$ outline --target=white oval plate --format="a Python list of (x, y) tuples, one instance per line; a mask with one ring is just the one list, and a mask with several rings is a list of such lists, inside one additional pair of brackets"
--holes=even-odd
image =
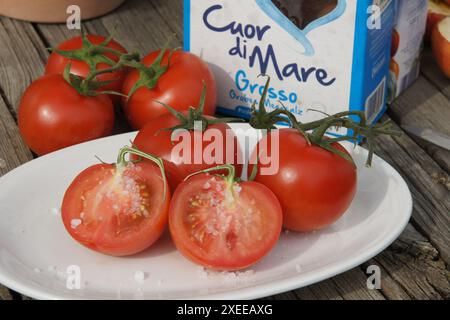
[[(368, 152), (361, 147), (349, 148), (358, 166), (358, 189), (356, 197), (349, 210), (337, 223), (325, 230), (309, 234), (283, 233), (281, 239), (272, 252), (259, 263), (246, 272), (232, 273), (209, 272), (189, 262), (176, 250), (167, 233), (150, 249), (136, 256), (125, 258), (110, 257), (89, 250), (76, 243), (68, 234), (64, 228), (58, 209), (67, 186), (80, 171), (97, 162), (95, 155), (107, 162), (114, 162), (119, 148), (129, 145), (136, 133), (130, 133), (94, 141), (71, 147), (29, 162), (0, 178), (0, 283), (27, 296), (40, 299), (197, 299), (253, 299), (268, 296), (313, 284), (356, 267), (381, 252), (397, 238), (408, 223), (412, 210), (412, 199), (406, 183), (394, 169), (379, 157), (375, 157), (371, 170), (363, 166)], [(77, 285), (76, 277), (78, 270), (80, 275), (80, 289), (68, 289), (67, 284)], [(242, 125), (233, 125), (233, 129), (249, 127)], [(146, 278), (139, 282), (141, 271)], [(257, 141), (251, 140), (249, 145), (254, 146)], [(246, 138), (240, 135), (240, 141)]]

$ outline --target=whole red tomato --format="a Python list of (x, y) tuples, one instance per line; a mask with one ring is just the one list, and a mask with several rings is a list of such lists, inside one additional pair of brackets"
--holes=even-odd
[[(255, 181), (260, 182), (272, 190), (279, 200), (283, 209), (284, 221), (284, 227), (290, 230), (304, 232), (314, 231), (327, 227), (339, 219), (349, 207), (356, 193), (357, 173), (355, 165), (348, 160), (319, 146), (309, 144), (301, 133), (295, 129), (279, 129), (279, 169), (274, 175), (261, 175), (261, 168), (267, 168), (272, 164), (260, 164)], [(271, 155), (272, 142), (274, 135), (274, 130), (260, 141), (251, 158), (255, 160), (257, 153), (261, 158), (265, 155)], [(338, 143), (333, 143), (332, 147), (348, 155), (346, 150)]]
[(170, 198), (170, 194), (166, 187), (160, 170), (154, 163), (148, 162), (135, 163), (127, 162), (122, 161), (117, 164), (100, 164), (89, 167), (78, 175), (73, 181), (65, 193), (61, 209), (62, 218), (65, 228), (74, 239), (83, 245), (93, 250), (106, 254), (117, 256), (125, 256), (135, 254), (151, 246), (160, 236), (164, 230), (167, 223)]
[(282, 228), (282, 211), (279, 202), (273, 193), (265, 186), (256, 182), (237, 182), (228, 177), (206, 174), (200, 174), (190, 178), (179, 186), (173, 196), (170, 208), (169, 219), (169, 226), (173, 241), (180, 252), (190, 260), (207, 268), (230, 271), (243, 269), (254, 264), (264, 257), (274, 246), (278, 239)]
[[(181, 121), (171, 114), (166, 114), (147, 123), (138, 134), (133, 143), (134, 146), (144, 152), (163, 158), (167, 177), (172, 191), (189, 175), (196, 172), (223, 164), (235, 164), (239, 176), (242, 170), (237, 139), (227, 123), (220, 123), (209, 125), (204, 132), (192, 130), (189, 130), (187, 136), (179, 136), (179, 140), (172, 142), (172, 135), (173, 131), (163, 130), (180, 125)], [(216, 154), (218, 157), (216, 162), (211, 162), (203, 156), (207, 150), (212, 150), (213, 146), (218, 146)], [(176, 150), (182, 147), (186, 147), (185, 152), (190, 152), (190, 157)], [(205, 138), (214, 134), (218, 138), (210, 140)], [(197, 154), (199, 161), (194, 161)], [(205, 117), (208, 119), (215, 119), (211, 117)], [(230, 138), (227, 140), (227, 132)]]
[[(103, 70), (111, 67), (111, 65), (104, 62), (105, 57), (114, 63), (118, 62), (119, 58), (117, 55), (105, 52), (99, 53), (83, 54), (80, 50), (83, 46), (82, 36), (77, 36), (62, 43), (56, 48), (65, 51), (75, 51), (80, 53), (84, 61), (66, 57), (56, 52), (52, 53), (49, 58), (45, 70), (45, 74), (63, 74), (66, 66), (69, 62), (71, 65), (70, 72), (85, 79), (90, 71), (90, 67), (88, 63), (92, 63), (96, 66), (96, 70)], [(97, 80), (102, 82), (115, 80), (114, 81), (102, 87), (100, 90), (120, 92), (127, 72), (126, 68), (122, 68), (114, 72), (105, 73), (98, 76)], [(111, 40), (104, 46), (107, 48), (113, 49), (121, 53), (127, 53), (126, 49), (116, 41)], [(87, 40), (93, 45), (99, 45), (107, 39), (102, 36), (94, 35), (87, 35)], [(115, 95), (110, 95), (114, 103), (119, 102), (120, 98)]]
[(83, 96), (74, 88), (59, 74), (53, 74), (44, 76), (34, 81), (26, 90), (20, 102), (18, 113), (18, 121), (20, 132), (26, 144), (38, 155), (43, 155), (72, 145), (106, 136), (112, 133), (114, 122), (114, 110), (112, 102), (107, 95), (89, 96)]
[[(197, 56), (190, 53), (179, 51), (173, 51), (168, 69), (156, 80), (154, 87), (142, 86), (129, 96), (129, 98), (122, 98), (122, 102), (125, 113), (132, 127), (138, 130), (142, 128), (146, 123), (168, 112), (159, 102), (162, 102), (171, 106), (178, 111), (186, 111), (191, 107), (197, 104), (201, 96), (203, 85), (204, 82), (208, 91), (204, 108), (204, 114), (211, 115), (215, 114), (217, 97), (216, 90), (216, 83), (213, 74), (206, 63)], [(141, 75), (140, 71), (134, 69), (127, 76), (124, 82), (122, 93), (128, 95), (139, 80)], [(160, 54), (160, 51), (152, 52), (142, 60), (142, 64), (148, 67), (152, 65)], [(160, 64), (164, 66), (168, 64), (169, 51), (166, 51)]]

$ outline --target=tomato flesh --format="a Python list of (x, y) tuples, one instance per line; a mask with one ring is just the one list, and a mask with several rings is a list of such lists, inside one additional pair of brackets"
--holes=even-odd
[(217, 270), (239, 270), (255, 264), (271, 250), (279, 238), (282, 226), (282, 214), (280, 204), (272, 192), (261, 184), (253, 182), (234, 183), (231, 187), (223, 177), (202, 174), (182, 183), (176, 191), (174, 195), (169, 214), (169, 224), (172, 237), (180, 252), (192, 261), (205, 267)]
[(93, 166), (85, 170), (74, 180), (66, 192), (62, 206), (62, 216), (65, 227), (74, 239), (93, 250), (103, 253), (116, 256), (124, 256), (137, 253), (151, 246), (160, 236), (164, 229), (167, 222), (170, 196), (163, 194), (164, 185), (158, 167), (148, 163), (129, 164), (123, 168), (104, 164)]

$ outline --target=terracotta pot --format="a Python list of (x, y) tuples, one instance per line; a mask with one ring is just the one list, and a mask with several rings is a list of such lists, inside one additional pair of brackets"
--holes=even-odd
[(0, 15), (2, 15), (18, 19), (35, 22), (54, 23), (65, 22), (68, 16), (66, 12), (68, 6), (74, 4), (79, 6), (81, 10), (81, 17), (83, 20), (93, 18), (107, 13), (118, 7), (125, 0), (31, 0), (0, 0)]

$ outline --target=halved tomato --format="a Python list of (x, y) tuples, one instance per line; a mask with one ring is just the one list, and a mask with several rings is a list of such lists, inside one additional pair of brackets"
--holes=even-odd
[[(65, 194), (62, 205), (62, 217), (65, 227), (72, 237), (80, 243), (89, 248), (102, 253), (117, 256), (123, 256), (135, 254), (151, 246), (161, 235), (167, 223), (170, 198), (169, 191), (161, 170), (157, 166), (150, 162), (131, 163), (123, 160), (117, 164), (100, 164), (92, 166), (80, 173), (71, 184)], [(136, 152), (142, 157), (142, 152)]]
[[(174, 242), (180, 252), (190, 260), (207, 268), (230, 271), (243, 269), (256, 263), (272, 249), (280, 236), (282, 225), (282, 212), (280, 204), (274, 194), (262, 184), (254, 182), (236, 182), (233, 178), (203, 173), (190, 178), (178, 186), (173, 196), (169, 216), (169, 227)], [(221, 166), (221, 170), (231, 166)]]

